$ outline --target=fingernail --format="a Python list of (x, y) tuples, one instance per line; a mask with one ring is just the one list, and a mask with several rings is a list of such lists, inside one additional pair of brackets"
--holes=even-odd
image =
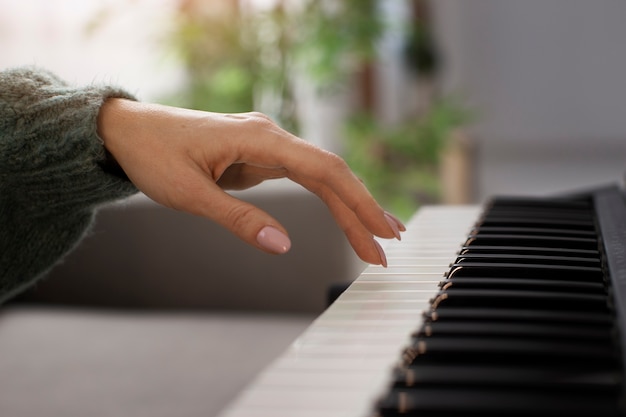
[(290, 250), (291, 244), (289, 237), (275, 227), (267, 226), (259, 231), (256, 238), (259, 245), (271, 252), (279, 254), (283, 254)]
[(393, 232), (397, 240), (401, 240), (400, 229), (399, 231), (399, 226), (394, 218), (390, 214), (385, 212), (384, 216), (386, 220)]
[(392, 219), (396, 224), (398, 227), (400, 231), (406, 231), (406, 227), (397, 217), (390, 213), (386, 211), (385, 210), (385, 215)]
[(382, 248), (379, 243), (375, 240), (373, 240), (374, 243), (377, 250), (378, 251), (381, 263), (382, 266), (386, 268), (387, 266), (387, 259), (383, 249)]

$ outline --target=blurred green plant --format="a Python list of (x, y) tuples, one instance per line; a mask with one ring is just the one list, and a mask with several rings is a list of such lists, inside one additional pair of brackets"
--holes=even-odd
[[(375, 44), (382, 32), (383, 26), (376, 9), (376, 0), (345, 0), (338, 2), (310, 0), (303, 2), (295, 9), (288, 9), (280, 0), (273, 8), (244, 12), (235, 7), (219, 7), (217, 12), (200, 0), (182, 0), (178, 9), (174, 29), (165, 39), (165, 45), (182, 64), (187, 74), (187, 84), (174, 94), (162, 99), (169, 104), (219, 112), (244, 112), (258, 107), (258, 102), (266, 96), (272, 104), (269, 114), (288, 130), (298, 133), (298, 122), (296, 117), (293, 84), (294, 70), (303, 73), (322, 91), (331, 91), (339, 87), (357, 68), (375, 57)], [(268, 112), (266, 99), (264, 110)]]
[(169, 103), (203, 110), (227, 112), (242, 112), (251, 110), (254, 100), (254, 87), (257, 82), (259, 65), (256, 58), (256, 45), (246, 42), (245, 34), (242, 28), (246, 27), (244, 20), (236, 10), (221, 9), (219, 13), (212, 13), (210, 9), (202, 8), (200, 2), (182, 2), (176, 14), (173, 29), (165, 39), (165, 45), (181, 63), (187, 75), (187, 84), (175, 94), (163, 99)]
[[(403, 219), (407, 220), (421, 204), (439, 202), (441, 197), (440, 161), (453, 131), (471, 120), (470, 114), (455, 97), (435, 97), (423, 114), (416, 114), (392, 126), (384, 124), (370, 111), (359, 111), (347, 120), (344, 133), (344, 158), (382, 204)], [(296, 56), (305, 64), (311, 79), (323, 89), (331, 89), (342, 83), (347, 76), (353, 76), (357, 69), (376, 61), (378, 42), (386, 30), (399, 31), (404, 38), (404, 61), (415, 77), (432, 82), (436, 79), (440, 66), (440, 58), (433, 36), (426, 22), (416, 19), (404, 28), (382, 20), (379, 1), (344, 0), (337, 8), (329, 10), (327, 2), (309, 2), (305, 14), (301, 15), (302, 38), (296, 49)], [(424, 7), (423, 1), (415, 0), (417, 8)]]
[(378, 0), (354, 0), (330, 1), (308, 0), (296, 16), (295, 21), (297, 30), (293, 46), (293, 59), (306, 73), (317, 86), (325, 89), (336, 87), (363, 65), (374, 60), (377, 54), (376, 44), (386, 29), (378, 9)]
[[(259, 108), (258, 103), (263, 101), (262, 109), (286, 129), (299, 134), (293, 81), (294, 73), (305, 74), (321, 93), (332, 93), (346, 85), (346, 81), (377, 58), (378, 43), (390, 24), (382, 20), (378, 0), (344, 0), (340, 1), (304, 0), (295, 8), (287, 8), (287, 2), (278, 1), (274, 7), (249, 12), (232, 5), (237, 2), (219, 2), (231, 7), (216, 7), (203, 0), (181, 0), (174, 29), (167, 38), (167, 46), (180, 60), (187, 73), (188, 83), (174, 95), (163, 99), (169, 104), (220, 112), (244, 112)], [(361, 111), (346, 121), (344, 151), (342, 155), (382, 204), (405, 219), (422, 203), (437, 201), (440, 191), (438, 172), (439, 159), (452, 130), (467, 122), (468, 116), (453, 98), (436, 98), (424, 114), (418, 114), (394, 126), (383, 126), (371, 112)], [(435, 43), (427, 26), (418, 20), (404, 29), (405, 45), (405, 62), (413, 71), (416, 77), (435, 79), (440, 65)]]
[(350, 119), (346, 127), (347, 152), (345, 156), (346, 161), (367, 185), (378, 200), (400, 218), (405, 220), (409, 218), (421, 204), (438, 202), (440, 198), (439, 166), (442, 153), (448, 145), (452, 130), (461, 126), (469, 120), (470, 114), (455, 101), (450, 99), (443, 99), (434, 102), (427, 112), (419, 118), (391, 126), (384, 126), (369, 114), (359, 114)]

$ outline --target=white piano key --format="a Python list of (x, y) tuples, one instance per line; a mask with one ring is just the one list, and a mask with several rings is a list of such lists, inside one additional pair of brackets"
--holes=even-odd
[(380, 241), (388, 255), (389, 267), (369, 266), (331, 306), (297, 339), (224, 411), (220, 417), (355, 417), (369, 417), (373, 415), (375, 402), (384, 392), (390, 383), (393, 367), (400, 361), (402, 349), (408, 345), (412, 333), (420, 328), (423, 318), (423, 312), (429, 308), (431, 299), (438, 292), (438, 285), (456, 255), (480, 211), (480, 207), (436, 207), (422, 207), (410, 221), (401, 241)]
[(397, 300), (393, 301), (383, 300), (350, 300), (340, 297), (340, 306), (336, 307), (336, 309), (354, 311), (368, 311), (377, 312), (381, 314), (387, 311), (422, 311), (429, 306), (429, 300), (425, 299), (419, 300)]
[(398, 320), (366, 320), (365, 324), (352, 320), (337, 320), (337, 322), (326, 322), (316, 325), (309, 331), (302, 334), (297, 340), (313, 340), (323, 338), (335, 337), (340, 338), (362, 337), (365, 335), (374, 333), (381, 335), (381, 337), (399, 333), (408, 327), (414, 327), (420, 324), (421, 320), (421, 313), (416, 315), (412, 319)]
[(371, 280), (367, 281), (359, 281), (352, 284), (350, 288), (351, 291), (388, 291), (386, 290), (395, 291), (407, 291), (416, 290), (432, 292), (432, 291), (437, 289), (439, 281), (432, 280), (424, 282), (422, 281), (383, 281), (379, 280), (375, 281)]
[(388, 358), (391, 356), (398, 356), (400, 353), (397, 343), (401, 343), (407, 347), (406, 335), (390, 335), (389, 342), (373, 343), (350, 343), (343, 340), (343, 345), (317, 344), (312, 345), (306, 344), (300, 346), (294, 345), (288, 349), (286, 353), (292, 355), (296, 358), (303, 359), (315, 358), (322, 359), (338, 359), (347, 358), (351, 359), (358, 358), (367, 361), (379, 358)]
[[(409, 263), (415, 265), (444, 265), (450, 262), (450, 254), (448, 251), (446, 256), (444, 256), (443, 250), (441, 254), (417, 256), (413, 253), (413, 256), (406, 255), (402, 256), (387, 256), (387, 259), (393, 261), (395, 265), (401, 265), (405, 263)], [(404, 249), (401, 245), (398, 247), (394, 247), (392, 251), (396, 252)], [(455, 247), (459, 247), (458, 242), (456, 243)]]
[[(232, 410), (226, 409), (222, 417), (319, 417), (319, 411), (315, 410), (298, 410), (292, 411), (284, 408), (280, 409), (258, 409), (254, 408), (250, 409), (244, 409), (240, 407)], [(353, 415), (353, 411), (331, 410), (324, 410), (324, 417), (349, 417)]]
[(336, 346), (340, 343), (347, 345), (354, 345), (358, 344), (367, 345), (389, 344), (379, 336), (383, 335), (387, 338), (392, 338), (405, 337), (407, 333), (402, 333), (418, 328), (411, 323), (407, 323), (403, 325), (389, 326), (391, 328), (380, 331), (378, 327), (385, 327), (383, 326), (374, 327), (368, 332), (366, 328), (359, 331), (350, 331), (343, 334), (339, 332), (321, 332), (308, 334), (300, 338), (292, 345), (297, 347), (307, 345), (320, 346), (318, 345), (328, 344)]
[[(224, 417), (320, 417), (320, 414), (318, 410), (289, 410), (284, 408), (280, 409), (246, 409), (236, 408), (238, 409), (228, 410), (224, 415)], [(354, 415), (355, 410), (346, 411), (344, 410), (325, 410), (323, 414), (324, 417), (350, 417)]]
[(241, 400), (242, 406), (250, 408), (271, 408), (280, 403), (280, 408), (295, 409), (304, 409), (315, 410), (322, 412), (329, 410), (344, 410), (348, 411), (354, 408), (354, 404), (363, 404), (368, 402), (368, 397), (366, 393), (361, 390), (356, 389), (338, 390), (330, 388), (324, 389), (323, 388), (302, 390), (292, 389), (264, 389), (262, 385), (258, 389), (245, 392)]
[(401, 246), (386, 247), (385, 250), (388, 259), (401, 258), (408, 259), (411, 254), (415, 254), (417, 250), (422, 253), (422, 257), (437, 258), (442, 258), (447, 256), (448, 259), (460, 249), (462, 241), (454, 245), (446, 245), (445, 247), (435, 248), (424, 248), (418, 249)]
[[(229, 417), (260, 416), (318, 417), (322, 416), (349, 417), (356, 415), (371, 415), (372, 402), (363, 391), (345, 391), (331, 390), (312, 391), (308, 390), (291, 392), (278, 391), (260, 391), (245, 392), (241, 399), (241, 408), (225, 414)], [(279, 406), (274, 405), (279, 402), (287, 396), (288, 400), (284, 402)], [(285, 410), (298, 410), (294, 413), (285, 413)]]
[(408, 274), (414, 274), (418, 275), (431, 274), (436, 275), (441, 274), (447, 270), (447, 266), (397, 266), (390, 264), (387, 268), (379, 267), (375, 267), (369, 268), (362, 273), (365, 275), (385, 275)]
[(390, 272), (386, 273), (383, 271), (368, 272), (364, 272), (361, 276), (368, 277), (374, 277), (370, 280), (375, 280), (379, 281), (387, 278), (392, 279), (397, 276), (403, 277), (408, 276), (413, 277), (413, 280), (437, 280), (441, 281), (444, 277), (445, 270), (443, 269), (440, 271), (434, 272), (414, 272), (410, 273), (402, 272)]
[[(342, 388), (349, 387), (356, 389), (371, 386), (373, 378), (377, 375), (372, 371), (354, 370), (347, 372), (335, 372), (320, 370), (316, 370), (310, 371), (305, 374), (288, 369), (275, 369), (268, 372), (262, 373), (257, 380), (256, 383), (265, 387), (274, 387), (278, 388), (287, 387), (308, 388), (322, 387), (335, 388)], [(332, 378), (328, 377), (332, 375)]]
[[(386, 370), (383, 376), (387, 376), (387, 372), (392, 370), (386, 367), (394, 365), (398, 360), (398, 356), (393, 354), (389, 357), (382, 356), (365, 359), (361, 357), (342, 357), (338, 358), (328, 357), (309, 357), (304, 359), (288, 353), (284, 356), (276, 362), (274, 366), (278, 369), (291, 369), (307, 373), (313, 371), (325, 370), (331, 372), (336, 372), (338, 373), (356, 371), (370, 371), (376, 373), (380, 372), (382, 368)], [(399, 347), (397, 351), (399, 353), (402, 349)]]
[(333, 328), (328, 328), (312, 331), (304, 334), (294, 342), (294, 345), (306, 343), (314, 344), (319, 344), (319, 341), (337, 341), (342, 340), (345, 342), (352, 340), (362, 343), (368, 342), (377, 343), (386, 343), (381, 336), (376, 341), (376, 335), (387, 337), (392, 337), (397, 334), (404, 335), (402, 332), (412, 328), (416, 328), (418, 324), (416, 320), (412, 322), (399, 322), (394, 325), (385, 324), (385, 325), (378, 324), (373, 326), (369, 329), (364, 326), (356, 327), (352, 328), (343, 332), (337, 327)]
[(392, 275), (376, 274), (362, 274), (359, 278), (359, 280), (354, 282), (352, 285), (359, 283), (374, 282), (381, 282), (382, 279), (385, 282), (419, 282), (432, 285), (434, 289), (437, 284), (444, 279), (443, 273), (441, 274), (425, 274), (416, 276), (416, 274), (396, 274)]
[(341, 322), (348, 321), (353, 324), (363, 322), (379, 322), (384, 324), (385, 322), (398, 320), (409, 321), (414, 321), (418, 319), (422, 311), (408, 310), (384, 310), (380, 311), (358, 310), (343, 310), (335, 309), (324, 316), (330, 322)]
[(422, 301), (420, 300), (429, 301), (432, 297), (435, 291), (425, 289), (423, 290), (401, 290), (395, 291), (391, 290), (381, 291), (351, 291), (343, 293), (340, 299), (344, 301), (355, 300), (369, 300), (373, 301), (384, 300), (399, 300)]

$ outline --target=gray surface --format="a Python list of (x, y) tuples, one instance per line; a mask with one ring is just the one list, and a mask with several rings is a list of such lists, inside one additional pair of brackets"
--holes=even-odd
[(306, 316), (297, 316), (201, 314), (155, 314), (84, 310), (20, 308), (12, 307), (3, 311), (0, 316), (0, 417), (213, 417), (262, 369), (285, 349), (305, 328), (312, 318)]
[(288, 228), (293, 242), (292, 252), (284, 256), (271, 256), (253, 249), (210, 221), (164, 208), (140, 195), (120, 205), (107, 207), (97, 215), (97, 224), (90, 236), (45, 279), (18, 302), (6, 305), (0, 312), (0, 417), (211, 417), (230, 402), (251, 379), (286, 348), (325, 307), (328, 284), (354, 279), (362, 268), (325, 206), (316, 197), (298, 188), (278, 183), (265, 185), (252, 192), (236, 194), (270, 212)]

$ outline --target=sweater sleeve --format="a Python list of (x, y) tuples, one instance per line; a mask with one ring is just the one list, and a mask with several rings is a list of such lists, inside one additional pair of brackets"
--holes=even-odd
[(23, 290), (43, 276), (56, 262), (75, 247), (91, 226), (96, 208), (104, 203), (129, 196), (137, 191), (131, 182), (107, 168), (107, 156), (102, 142), (97, 133), (97, 116), (102, 103), (109, 97), (135, 99), (122, 89), (109, 86), (92, 85), (79, 88), (68, 85), (53, 74), (39, 68), (25, 67), (0, 72), (0, 303)]

